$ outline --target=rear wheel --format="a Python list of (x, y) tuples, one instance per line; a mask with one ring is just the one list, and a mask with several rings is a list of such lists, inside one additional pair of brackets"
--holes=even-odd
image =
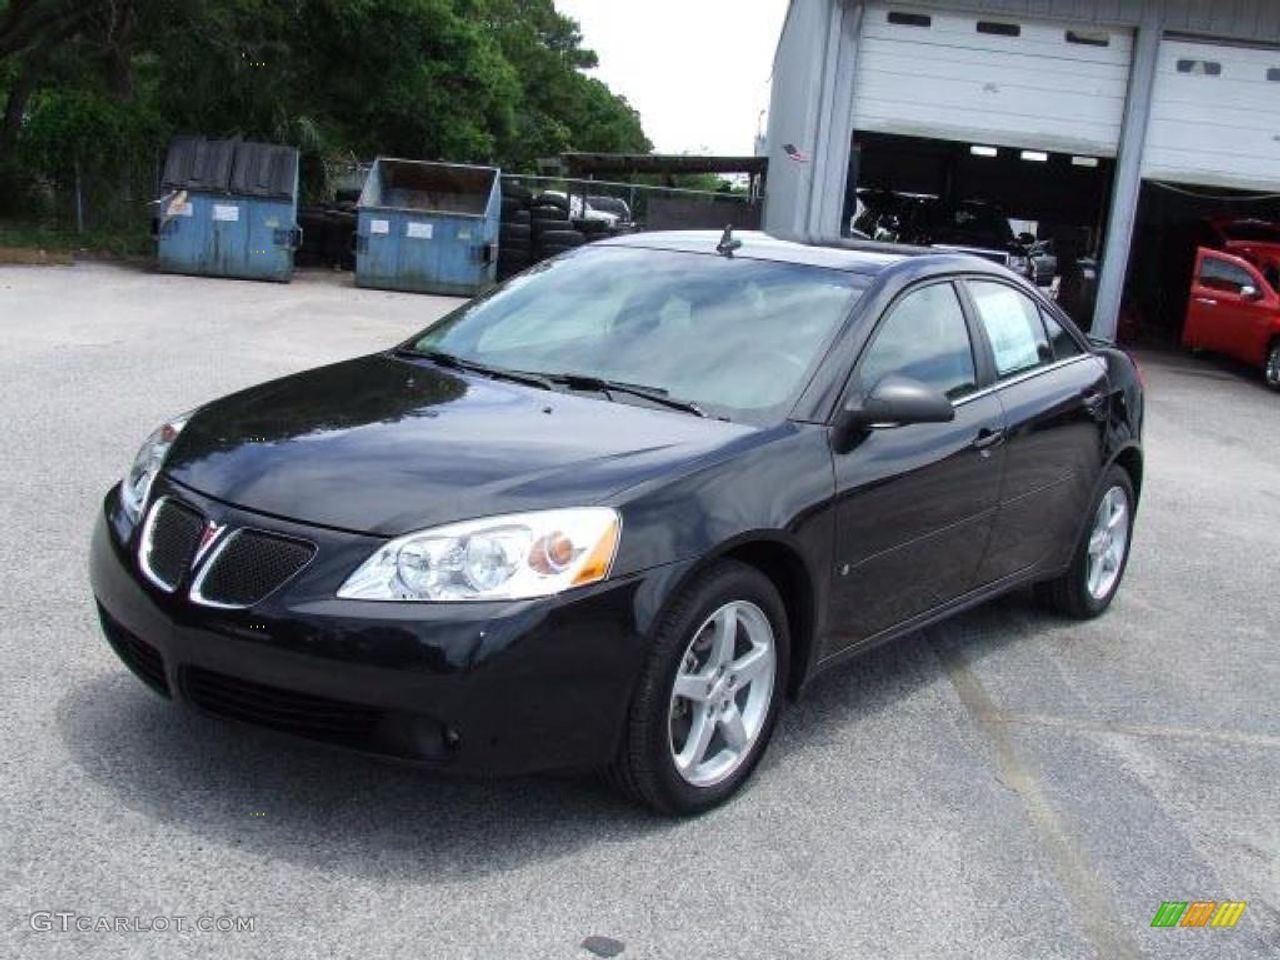
[(1055, 580), (1037, 586), (1037, 594), (1043, 603), (1060, 613), (1079, 619), (1095, 618), (1108, 608), (1118, 590), (1127, 567), (1136, 499), (1131, 479), (1123, 468), (1113, 465), (1105, 475), (1100, 494), (1094, 501), (1088, 525), (1067, 572)]
[(711, 569), (683, 593), (660, 623), (632, 704), (621, 749), (612, 769), (615, 781), (634, 798), (665, 814), (693, 814), (709, 809), (732, 796), (749, 777), (771, 737), (785, 688), (790, 640), (783, 603), (772, 583), (754, 568), (728, 560)]
[(1280, 338), (1272, 342), (1268, 354), (1265, 369), (1265, 379), (1268, 386), (1273, 390), (1280, 391)]

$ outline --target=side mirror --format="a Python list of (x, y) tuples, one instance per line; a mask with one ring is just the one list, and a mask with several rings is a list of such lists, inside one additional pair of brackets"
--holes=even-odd
[(872, 429), (923, 423), (941, 423), (954, 421), (955, 415), (954, 406), (941, 392), (917, 380), (898, 374), (886, 374), (865, 397), (852, 399), (837, 416), (834, 426), (833, 443), (837, 452), (843, 453), (853, 448), (858, 438)]
[(1254, 285), (1245, 285), (1240, 290), (1240, 294), (1244, 299), (1253, 300), (1258, 300), (1262, 299), (1262, 294)]

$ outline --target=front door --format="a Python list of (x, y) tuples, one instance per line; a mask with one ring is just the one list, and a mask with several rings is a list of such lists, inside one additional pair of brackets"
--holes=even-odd
[(851, 451), (835, 456), (837, 503), (837, 557), (830, 623), (836, 649), (863, 641), (960, 596), (972, 589), (993, 521), (1003, 461), (1003, 415), (998, 399), (989, 392), (978, 394), (980, 383), (970, 331), (956, 289), (951, 282), (937, 282), (909, 290), (889, 308), (855, 369), (848, 395), (865, 395), (885, 374), (900, 373), (937, 388), (954, 402), (956, 416), (952, 422), (871, 429)]
[(1252, 364), (1259, 363), (1267, 341), (1272, 319), (1280, 308), (1280, 298), (1252, 264), (1236, 256), (1202, 248), (1198, 252), (1183, 340), (1186, 345), (1223, 353)]

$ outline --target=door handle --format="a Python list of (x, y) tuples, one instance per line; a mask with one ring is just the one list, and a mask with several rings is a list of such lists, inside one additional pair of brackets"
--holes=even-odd
[(972, 442), (971, 447), (976, 450), (983, 452), (984, 456), (989, 456), (990, 449), (1000, 444), (1005, 439), (1005, 433), (1003, 429), (992, 430), (988, 428), (983, 428)]
[(1218, 301), (1215, 299), (1197, 296), (1194, 300), (1198, 303), (1207, 306), (1214, 306), (1218, 305)]
[(1102, 407), (1106, 401), (1106, 395), (1100, 391), (1087, 391), (1081, 398), (1081, 403), (1084, 408), (1092, 414), (1096, 414)]

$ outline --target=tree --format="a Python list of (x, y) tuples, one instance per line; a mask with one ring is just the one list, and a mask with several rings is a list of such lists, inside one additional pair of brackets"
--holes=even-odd
[(596, 53), (583, 48), (578, 23), (556, 11), (552, 0), (472, 0), (478, 22), (492, 35), (514, 70), (522, 92), (515, 114), (514, 136), (503, 144), (502, 155), (505, 164), (519, 170), (531, 170), (537, 158), (552, 156), (571, 150), (601, 152), (648, 152), (653, 147), (645, 135), (637, 112), (599, 81), (580, 72), (597, 65)]
[(142, 166), (149, 169), (159, 148), (175, 133), (233, 136), (296, 144), (304, 152), (304, 171), (322, 170), (324, 157), (394, 155), (414, 158), (496, 163), (508, 169), (531, 170), (536, 159), (569, 150), (648, 151), (639, 117), (623, 99), (583, 72), (597, 64), (574, 21), (558, 13), (551, 0), (0, 0), (0, 160), (27, 179), (58, 183), (70, 159), (90, 160), (104, 184)]

